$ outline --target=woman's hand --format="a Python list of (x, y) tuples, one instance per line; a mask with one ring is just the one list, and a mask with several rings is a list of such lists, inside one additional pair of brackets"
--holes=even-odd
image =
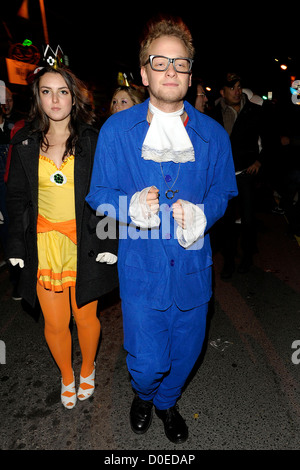
[(111, 253), (107, 252), (102, 252), (104, 253), (99, 253), (96, 258), (96, 261), (99, 262), (109, 264), (115, 264), (117, 261), (117, 256)]
[(9, 260), (13, 267), (14, 266), (19, 265), (21, 269), (22, 268), (24, 267), (24, 260), (16, 258), (9, 258)]

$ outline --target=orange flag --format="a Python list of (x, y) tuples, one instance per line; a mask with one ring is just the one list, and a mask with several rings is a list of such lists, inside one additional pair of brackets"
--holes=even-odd
[(29, 19), (28, 4), (28, 0), (23, 0), (23, 1), (18, 11), (17, 15), (25, 19)]

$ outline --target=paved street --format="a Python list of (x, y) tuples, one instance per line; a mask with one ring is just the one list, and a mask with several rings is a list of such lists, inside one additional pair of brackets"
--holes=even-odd
[[(49, 353), (43, 334), (43, 319), (39, 311), (32, 312), (20, 301), (12, 300), (7, 268), (0, 269), (0, 345), (5, 345), (6, 363), (0, 365), (0, 450), (103, 450), (109, 456), (115, 451), (150, 450), (154, 452), (167, 451), (171, 454), (182, 450), (187, 454), (194, 450), (300, 450), (300, 302), (300, 241), (287, 236), (287, 225), (283, 216), (264, 213), (258, 215), (259, 241), (254, 265), (248, 274), (235, 273), (230, 281), (220, 281), (221, 257), (215, 254), (215, 283), (204, 351), (179, 402), (180, 410), (189, 427), (189, 441), (177, 446), (169, 442), (164, 434), (162, 424), (155, 415), (149, 432), (141, 436), (135, 435), (130, 428), (128, 416), (133, 395), (126, 370), (120, 303), (117, 292), (101, 301), (99, 314), (102, 327), (101, 342), (97, 359), (96, 392), (92, 399), (78, 403), (73, 410), (65, 410), (60, 403), (60, 379), (59, 372)], [(73, 329), (75, 375), (79, 376), (81, 358), (75, 325)], [(292, 346), (297, 339), (299, 354)]]

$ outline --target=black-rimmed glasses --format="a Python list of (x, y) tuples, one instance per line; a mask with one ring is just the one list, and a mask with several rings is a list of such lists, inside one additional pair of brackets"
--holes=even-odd
[(193, 60), (189, 58), (169, 58), (164, 56), (154, 55), (150, 55), (145, 65), (150, 63), (152, 70), (161, 72), (166, 71), (171, 63), (172, 63), (175, 71), (179, 73), (190, 73), (192, 68)]

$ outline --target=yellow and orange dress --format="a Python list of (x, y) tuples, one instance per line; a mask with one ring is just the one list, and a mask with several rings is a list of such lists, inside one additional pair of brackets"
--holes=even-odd
[(75, 208), (74, 177), (74, 154), (65, 159), (60, 168), (57, 168), (54, 162), (45, 156), (39, 155), (39, 162), (38, 220), (37, 225), (38, 267), (37, 279), (39, 283), (45, 288), (57, 292), (61, 292), (65, 287), (75, 286), (76, 281), (77, 259), (76, 231)]

